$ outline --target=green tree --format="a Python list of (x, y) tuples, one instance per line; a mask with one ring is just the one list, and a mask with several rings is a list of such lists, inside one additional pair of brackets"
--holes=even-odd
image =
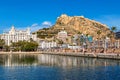
[(58, 43), (61, 47), (64, 42), (62, 40), (58, 39), (57, 40)]
[(7, 45), (4, 46), (5, 51), (10, 51), (10, 47)]
[(115, 33), (117, 29), (115, 26), (112, 26), (111, 29), (111, 35), (114, 39), (115, 37)]
[(98, 37), (98, 41), (97, 41), (98, 43), (98, 47), (100, 47), (100, 43), (99, 39), (100, 41), (101, 30), (98, 30), (97, 33)]
[(29, 41), (31, 42), (25, 41), (20, 41), (16, 42), (13, 42), (11, 46), (12, 47), (14, 48), (14, 51), (21, 51), (19, 50), (24, 51), (36, 51), (38, 46), (38, 43), (34, 41)]
[(97, 31), (98, 39), (100, 39), (101, 31), (102, 30), (99, 30)]
[(79, 32), (77, 33), (80, 35), (83, 33)]
[(114, 32), (118, 29), (114, 26), (112, 26), (111, 29), (112, 32)]
[(4, 39), (0, 39), (0, 48), (2, 51), (3, 47), (4, 49), (5, 43)]
[(112, 44), (112, 46), (115, 40), (115, 33), (117, 29), (115, 26), (112, 26), (110, 30), (111, 30), (110, 35), (110, 39)]

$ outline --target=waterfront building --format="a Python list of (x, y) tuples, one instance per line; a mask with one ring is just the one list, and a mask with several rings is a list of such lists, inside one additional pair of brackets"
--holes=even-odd
[(68, 45), (68, 48), (71, 49), (83, 49), (81, 48), (83, 47), (79, 46), (74, 45), (76, 46), (70, 45)]
[(64, 41), (62, 42), (66, 42), (66, 40), (68, 37), (68, 35), (66, 31), (62, 31), (58, 32), (58, 34), (57, 38), (59, 38), (57, 39)]
[(50, 42), (46, 41), (42, 41), (38, 44), (40, 45), (39, 48), (44, 49), (48, 49), (57, 47), (57, 43), (52, 41)]
[(0, 38), (5, 40), (5, 44), (9, 46), (11, 43), (12, 42), (25, 41), (23, 40), (27, 41), (31, 41), (29, 40), (32, 39), (35, 41), (37, 40), (37, 35), (35, 34), (31, 34), (30, 32), (30, 28), (29, 28), (25, 30), (16, 30), (13, 25), (11, 29), (9, 32), (1, 34)]

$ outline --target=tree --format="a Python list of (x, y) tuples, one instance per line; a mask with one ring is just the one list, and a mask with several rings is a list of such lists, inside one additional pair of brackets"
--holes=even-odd
[(85, 42), (86, 44), (86, 36), (85, 35), (81, 35), (79, 38), (80, 42), (80, 45), (84, 45)]
[(90, 36), (88, 35), (90, 34), (86, 34), (86, 37)]
[(99, 30), (97, 31), (98, 39), (100, 39), (101, 31), (102, 30)]
[(79, 32), (77, 33), (80, 35), (83, 33)]
[(0, 49), (2, 50), (4, 47), (5, 43), (4, 39), (0, 39)]
[(31, 37), (30, 39), (30, 42), (34, 41)]
[(118, 29), (114, 26), (112, 26), (111, 29), (112, 32), (114, 32)]
[(11, 46), (12, 47), (14, 48), (14, 51), (21, 51), (19, 50), (24, 51), (36, 51), (38, 46), (38, 43), (34, 41), (29, 41), (31, 42), (25, 41), (20, 41), (16, 42), (13, 42)]
[(57, 38), (58, 44), (60, 44), (61, 47), (64, 42), (62, 40), (58, 39)]
[(112, 26), (111, 29), (110, 38), (113, 46), (115, 44), (113, 44), (115, 40), (115, 33), (117, 29), (115, 26)]
[(112, 26), (111, 29), (111, 33), (110, 33), (112, 37), (115, 37), (115, 33), (117, 29), (115, 26)]
[(101, 30), (99, 30), (97, 31), (98, 39), (98, 45), (100, 48), (100, 43), (99, 39), (100, 41)]
[(7, 45), (4, 46), (5, 51), (10, 51), (10, 47)]

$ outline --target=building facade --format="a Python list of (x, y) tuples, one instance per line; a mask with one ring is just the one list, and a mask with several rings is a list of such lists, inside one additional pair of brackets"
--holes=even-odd
[(9, 46), (11, 43), (12, 42), (25, 41), (23, 40), (27, 41), (31, 41), (29, 40), (32, 39), (35, 41), (37, 40), (37, 35), (36, 34), (32, 34), (30, 33), (30, 29), (29, 28), (25, 30), (16, 30), (13, 25), (11, 29), (8, 33), (5, 33), (1, 34), (0, 38), (5, 40), (5, 44)]
[(66, 31), (60, 31), (58, 34), (57, 38), (60, 40), (63, 40), (61, 41), (66, 42), (66, 40), (68, 37), (68, 35)]
[(38, 48), (44, 49), (48, 49), (57, 47), (57, 43), (52, 41), (51, 42), (43, 41), (41, 42), (40, 43), (40, 47)]
[(120, 31), (118, 32), (116, 32), (115, 35), (116, 39), (120, 39)]

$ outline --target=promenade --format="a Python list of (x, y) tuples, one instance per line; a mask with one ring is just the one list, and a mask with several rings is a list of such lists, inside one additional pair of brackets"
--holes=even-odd
[(86, 57), (97, 58), (112, 59), (120, 59), (120, 54), (108, 53), (107, 54), (103, 53), (88, 53), (74, 52), (43, 52), (42, 54), (55, 55), (68, 56), (82, 57)]
[(114, 59), (119, 60), (120, 58), (120, 54), (110, 53), (89, 53), (75, 52), (49, 52), (43, 51), (40, 51), (36, 52), (0, 52), (0, 54), (8, 54), (6, 55), (13, 54), (25, 54), (29, 55), (38, 54), (42, 54), (53, 55), (66, 56), (70, 56), (81, 57), (85, 57), (98, 58), (110, 59)]

